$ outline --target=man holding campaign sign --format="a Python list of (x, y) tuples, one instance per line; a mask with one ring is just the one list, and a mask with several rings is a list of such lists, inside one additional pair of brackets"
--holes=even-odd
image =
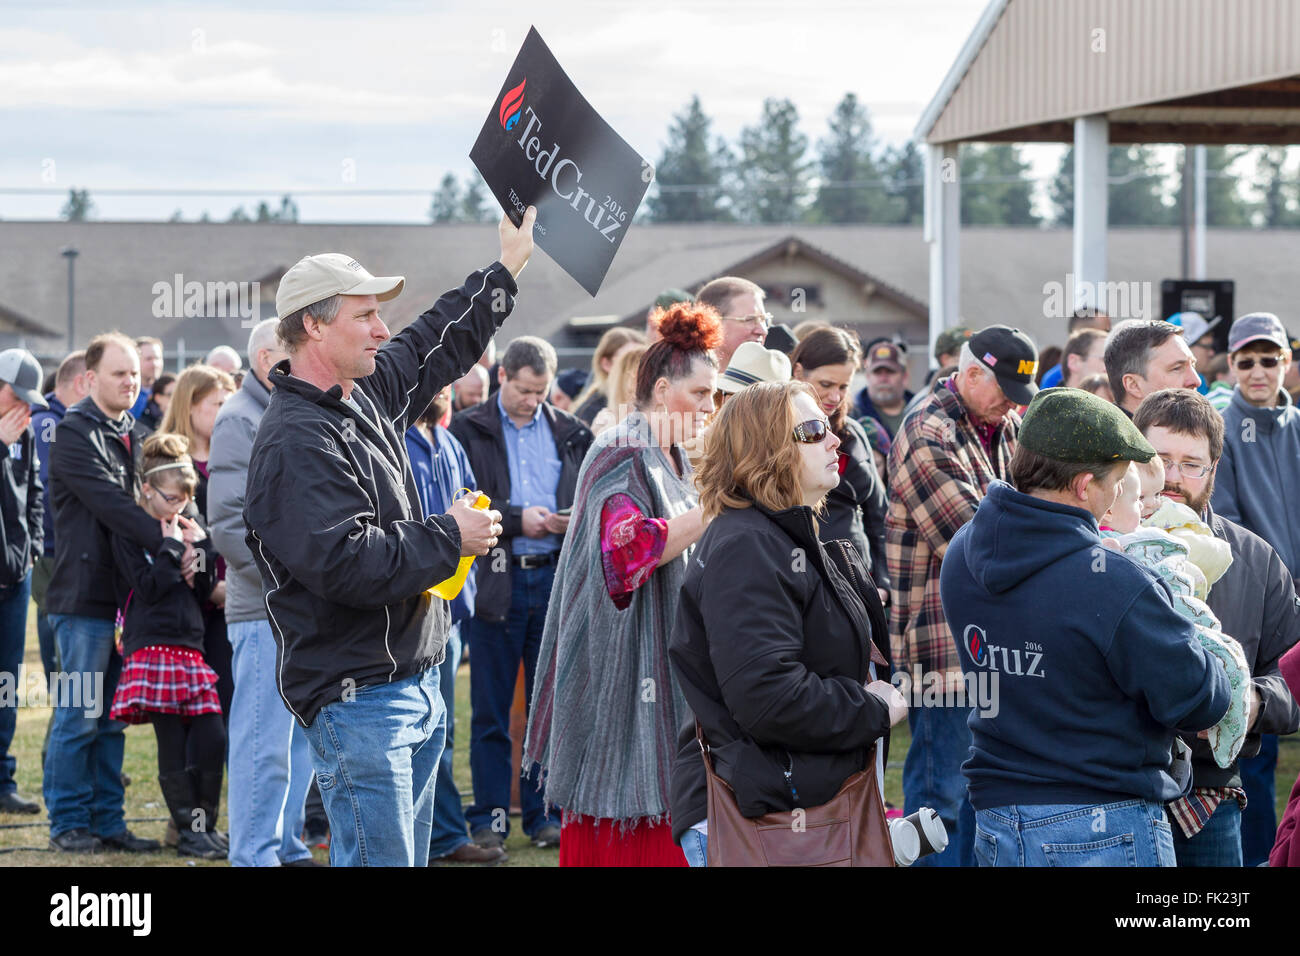
[(499, 256), (393, 337), (380, 317), (379, 306), (402, 292), (403, 277), (370, 275), (355, 259), (337, 253), (304, 257), (282, 277), (277, 294), (278, 336), (290, 356), (268, 375), (274, 389), (250, 453), (244, 514), (249, 546), (263, 581), (264, 599), (278, 653), (276, 681), (285, 705), (306, 731), (319, 788), (331, 827), (331, 865), (425, 865), (429, 853), (436, 771), (443, 751), (446, 713), (438, 683), (451, 621), (447, 603), (429, 590), (455, 573), (461, 557), (486, 555), (502, 534), (500, 511), (474, 509), (475, 493), (456, 500), (445, 514), (424, 516), (402, 435), (441, 390), (472, 367), (513, 307), (517, 277), (530, 257), (535, 210), (527, 209), (519, 227), (502, 217)]
[(537, 243), (594, 297), (653, 178), (653, 168), (600, 117), (568, 78), (535, 29), (531, 28), (469, 156), (512, 221), (518, 223), (528, 205), (537, 207)]

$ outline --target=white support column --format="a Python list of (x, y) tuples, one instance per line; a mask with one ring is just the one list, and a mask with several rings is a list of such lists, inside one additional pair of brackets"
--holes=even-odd
[(1194, 146), (1194, 227), (1191, 255), (1191, 279), (1202, 280), (1206, 279), (1207, 174), (1207, 152), (1204, 143)]
[(929, 299), (929, 356), (933, 355), (934, 342), (942, 330), (959, 324), (960, 261), (959, 257), (960, 195), (958, 143), (927, 146), (924, 194), (924, 237), (930, 248)]
[(1107, 268), (1108, 188), (1107, 182), (1109, 139), (1108, 120), (1103, 114), (1076, 118), (1074, 132), (1074, 165), (1073, 280), (1076, 308), (1098, 306), (1096, 291), (1105, 287)]

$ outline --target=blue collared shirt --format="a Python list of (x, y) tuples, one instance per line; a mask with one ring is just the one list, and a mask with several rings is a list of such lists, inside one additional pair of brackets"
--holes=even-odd
[[(412, 470), (419, 495), (421, 509), (425, 516), (445, 514), (461, 489), (475, 490), (478, 485), (463, 447), (449, 431), (437, 424), (432, 428), (433, 444), (429, 442), (418, 428), (412, 424), (404, 436)], [(452, 621), (456, 623), (473, 616), (477, 586), (475, 569), (467, 578), (463, 589), (451, 603)], [(477, 561), (473, 569), (480, 567)]]
[[(497, 403), (507, 455), (511, 488), (510, 505), (525, 508), (541, 505), (553, 513), (557, 507), (556, 493), (562, 467), (549, 423), (540, 403), (531, 422), (522, 428), (517, 427), (504, 409), (498, 392)], [(541, 538), (530, 538), (521, 534), (512, 541), (513, 554), (549, 554), (561, 548), (561, 536), (549, 534)]]

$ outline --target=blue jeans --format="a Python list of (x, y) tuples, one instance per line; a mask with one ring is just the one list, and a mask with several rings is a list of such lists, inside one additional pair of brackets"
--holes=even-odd
[(977, 811), (974, 853), (979, 867), (1173, 867), (1175, 859), (1171, 827), (1161, 804), (1136, 798), (1102, 805), (1017, 805)]
[[(472, 832), (488, 829), (508, 835), (513, 755), (510, 731), (510, 713), (520, 662), (525, 668), (526, 703), (530, 706), (538, 654), (554, 577), (554, 564), (529, 570), (512, 567), (512, 602), (506, 623), (491, 623), (476, 618), (466, 622), (471, 658), (471, 736), (470, 759), (475, 799), (466, 815)], [(519, 783), (523, 830), (531, 836), (547, 825), (559, 825), (559, 810), (547, 814), (537, 783), (538, 767), (534, 765)]]
[(1247, 806), (1241, 815), (1241, 846), (1244, 866), (1257, 866), (1266, 863), (1275, 841), (1277, 827), (1276, 810), (1275, 775), (1278, 757), (1278, 737), (1272, 734), (1263, 734), (1261, 738), (1260, 748), (1256, 756), (1240, 760), (1239, 769), (1247, 800)]
[[(7, 597), (0, 599), (0, 679), (9, 674), (15, 688), (20, 688), (19, 675), (25, 650), (27, 610), (30, 599), (30, 568)], [(9, 707), (0, 702), (0, 795), (16, 791), (16, 758), (9, 752), (15, 732), (17, 720), (17, 700)]]
[(707, 851), (708, 839), (707, 835), (697, 830), (692, 829), (687, 831), (679, 844), (690, 867), (708, 867)]
[(277, 683), (277, 649), (267, 620), (227, 622), (227, 635), (232, 649), (233, 697), (228, 720), (228, 755), (229, 859), (233, 866), (274, 866), (310, 858), (311, 852), (301, 840), (306, 794), (313, 776), (307, 738), (280, 698)]
[(116, 836), (125, 831), (121, 770), (124, 750), (124, 724), (108, 718), (122, 663), (114, 647), (114, 626), (111, 620), (82, 616), (50, 614), (61, 664), (60, 677), (66, 676), (65, 690), (78, 689), (82, 693), (66, 693), (62, 688), (54, 700), (54, 718), (44, 770), (44, 798), (50, 821), (50, 833), (53, 838), (74, 829), (88, 829), (98, 836)]
[(359, 688), (351, 700), (338, 700), (322, 708), (306, 731), (319, 788), (331, 829), (330, 859), (332, 866), (426, 866), (432, 825), (435, 780), (443, 745), (445, 710), (439, 690), (439, 667), (433, 667), (399, 681)]
[(932, 807), (942, 820), (949, 836), (949, 846), (942, 852), (921, 858), (913, 866), (974, 866), (973, 844), (975, 825), (975, 813), (969, 802), (967, 781), (961, 771), (961, 765), (970, 756), (972, 736), (967, 722), (970, 712), (970, 707), (913, 707), (907, 712), (912, 738), (903, 769), (904, 813), (910, 815), (923, 807)]
[(453, 624), (449, 633), (444, 663), (440, 667), (440, 692), (447, 714), (444, 747), (435, 784), (432, 833), (429, 850), (430, 859), (447, 856), (469, 841), (460, 793), (453, 778), (453, 763), (455, 688), (456, 675), (462, 654), (462, 641), (460, 635), (460, 624)]
[(1173, 836), (1174, 846), (1178, 867), (1241, 867), (1243, 863), (1242, 838), (1242, 812), (1235, 798), (1221, 802), (1203, 829), (1190, 839), (1184, 836), (1180, 828), (1175, 826)]

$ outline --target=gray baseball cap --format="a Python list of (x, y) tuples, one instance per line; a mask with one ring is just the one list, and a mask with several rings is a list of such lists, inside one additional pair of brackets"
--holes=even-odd
[(1276, 345), (1281, 350), (1289, 350), (1290, 346), (1287, 334), (1281, 322), (1275, 314), (1264, 312), (1246, 314), (1234, 321), (1229, 331), (1229, 352), (1234, 353), (1249, 343), (1256, 341), (1268, 341)]
[(40, 391), (43, 375), (40, 363), (27, 351), (18, 347), (0, 351), (0, 382), (7, 383), (19, 397), (30, 404), (43, 408), (48, 408), (48, 403)]

